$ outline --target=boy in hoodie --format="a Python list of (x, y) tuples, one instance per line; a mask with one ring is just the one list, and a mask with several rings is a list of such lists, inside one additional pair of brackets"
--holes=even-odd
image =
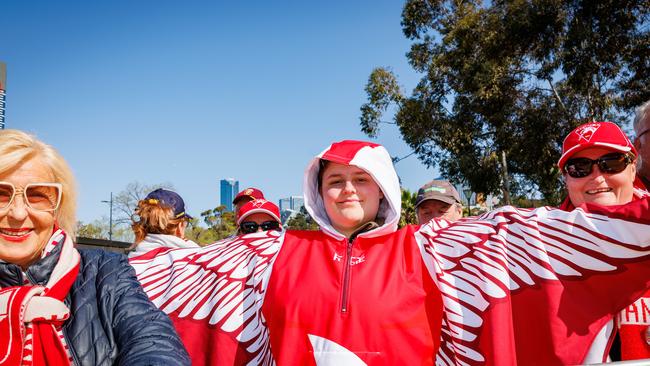
[(366, 365), (425, 364), (537, 364), (552, 365), (581, 363), (598, 330), (647, 287), (650, 277), (650, 235), (648, 199), (619, 208), (587, 208), (570, 212), (545, 208), (522, 210), (506, 207), (489, 213), (480, 218), (455, 222), (435, 221), (423, 226), (410, 226), (397, 230), (400, 208), (400, 186), (389, 155), (381, 145), (359, 141), (344, 141), (333, 144), (309, 163), (304, 180), (305, 205), (321, 231), (260, 232), (222, 241), (199, 250), (176, 249), (131, 262), (152, 301), (171, 316), (195, 364)]

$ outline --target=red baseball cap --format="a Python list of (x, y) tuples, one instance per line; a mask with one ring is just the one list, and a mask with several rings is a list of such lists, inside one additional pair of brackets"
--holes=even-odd
[(238, 212), (237, 221), (237, 225), (241, 224), (245, 218), (255, 213), (265, 213), (269, 215), (279, 222), (281, 223), (279, 210), (278, 206), (271, 202), (264, 199), (257, 199), (252, 201), (248, 202), (242, 206)]
[(261, 190), (251, 187), (243, 190), (239, 192), (233, 200), (232, 204), (236, 204), (239, 200), (243, 198), (248, 197), (254, 200), (259, 199), (263, 199), (265, 198)]
[(631, 152), (636, 156), (637, 152), (632, 143), (622, 130), (615, 124), (611, 122), (591, 122), (579, 126), (567, 135), (563, 143), (562, 155), (558, 162), (558, 166), (562, 170), (567, 160), (576, 153), (591, 147), (599, 147), (621, 152)]

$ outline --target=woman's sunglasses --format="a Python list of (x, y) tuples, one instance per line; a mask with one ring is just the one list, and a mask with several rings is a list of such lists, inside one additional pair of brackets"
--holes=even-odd
[(600, 158), (593, 160), (585, 157), (569, 159), (564, 167), (565, 172), (571, 177), (576, 178), (582, 178), (590, 175), (593, 169), (593, 165), (597, 165), (601, 172), (608, 174), (614, 174), (622, 172), (634, 160), (629, 154), (617, 153), (611, 153), (601, 156)]
[(263, 228), (261, 229), (265, 231), (272, 230), (279, 230), (280, 226), (279, 222), (275, 221), (266, 221), (259, 224), (255, 222), (249, 221), (245, 221), (240, 224), (240, 228), (241, 232), (246, 234), (249, 233), (253, 233), (258, 231), (258, 228)]

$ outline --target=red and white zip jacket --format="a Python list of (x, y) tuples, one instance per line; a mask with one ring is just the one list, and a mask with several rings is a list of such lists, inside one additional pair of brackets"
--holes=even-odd
[[(195, 364), (366, 365), (423, 364), (451, 365), (580, 364), (599, 329), (619, 311), (638, 297), (650, 282), (650, 210), (647, 198), (624, 207), (579, 209), (569, 212), (547, 208), (521, 211), (508, 206), (478, 218), (450, 223), (443, 221), (396, 230), (400, 209), (400, 194), (398, 180), (387, 152), (380, 145), (346, 140), (331, 146), (309, 163), (304, 182), (306, 207), (322, 229), (318, 232), (291, 231), (257, 233), (230, 239), (199, 249), (161, 249), (130, 260), (146, 291), (156, 305), (171, 316)], [(318, 158), (334, 161), (354, 165), (366, 170), (377, 182), (385, 195), (378, 216), (384, 225), (360, 234), (352, 243), (331, 227), (317, 190)]]

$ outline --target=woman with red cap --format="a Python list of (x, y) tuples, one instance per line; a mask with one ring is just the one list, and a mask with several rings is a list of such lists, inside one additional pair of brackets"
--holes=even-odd
[[(560, 207), (568, 211), (587, 203), (596, 204), (605, 206), (620, 205), (648, 196), (647, 192), (635, 186), (637, 152), (633, 144), (616, 124), (609, 122), (592, 122), (577, 127), (564, 139), (563, 152), (558, 164), (562, 172), (568, 195)], [(624, 360), (644, 358), (650, 358), (650, 347), (646, 341), (646, 331), (650, 323), (647, 319), (648, 312), (646, 304), (650, 303), (649, 293), (621, 312), (618, 320), (619, 332), (621, 340), (621, 355)], [(585, 362), (598, 363), (607, 361), (610, 347), (615, 336), (615, 325), (612, 319), (597, 336)]]
[(278, 206), (271, 202), (264, 199), (256, 199), (246, 202), (237, 212), (237, 235), (253, 233), (260, 231), (277, 230), (282, 230), (280, 215)]
[[(531, 211), (505, 207), (473, 220), (433, 221), (426, 225), (397, 228), (401, 206), (399, 181), (388, 152), (380, 145), (361, 141), (344, 141), (332, 144), (309, 163), (303, 180), (305, 207), (320, 227), (319, 231), (271, 231), (232, 238), (195, 251), (171, 250), (152, 258), (131, 261), (151, 300), (172, 318), (195, 364), (332, 365), (388, 365), (407, 364), (436, 365), (535, 364), (552, 365), (581, 363), (597, 332), (650, 282), (650, 225), (650, 208), (646, 199), (618, 209), (591, 207), (570, 212), (543, 207)], [(616, 216), (616, 221), (584, 210)]]
[(564, 178), (567, 188), (568, 196), (561, 206), (562, 209), (570, 210), (585, 203), (593, 203), (607, 206), (624, 204), (648, 194), (643, 190), (635, 187), (637, 153), (632, 143), (618, 126), (610, 122), (592, 122), (580, 126), (573, 130), (565, 139), (563, 145), (563, 152), (558, 164)]

